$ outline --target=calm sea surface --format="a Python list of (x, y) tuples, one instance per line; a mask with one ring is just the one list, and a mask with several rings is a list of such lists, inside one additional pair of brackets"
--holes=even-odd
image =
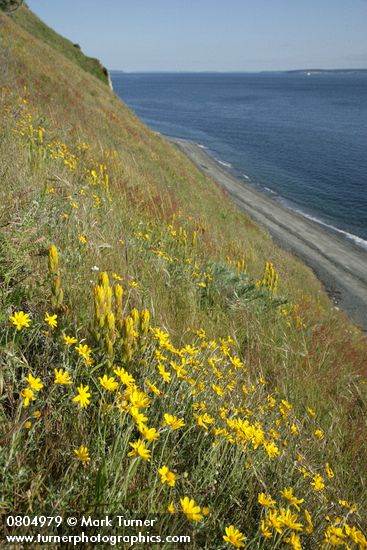
[(112, 79), (115, 91), (151, 128), (166, 135), (189, 139), (205, 147), (209, 153), (240, 177), (274, 196), (288, 206), (329, 226), (360, 246), (367, 246), (367, 73), (314, 73), (310, 75), (298, 73), (228, 74), (133, 74), (113, 72)]

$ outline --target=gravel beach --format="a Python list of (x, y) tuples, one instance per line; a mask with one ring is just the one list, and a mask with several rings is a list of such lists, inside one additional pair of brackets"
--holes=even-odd
[(314, 272), (321, 281), (337, 306), (344, 310), (363, 330), (367, 332), (367, 251), (338, 235), (296, 212), (285, 207), (277, 201), (258, 191), (249, 184), (237, 178), (225, 169), (214, 159), (195, 143), (186, 140), (164, 136), (173, 143), (204, 173), (227, 191), (237, 205), (241, 209), (270, 233), (275, 241), (283, 248), (291, 252), (303, 260)]

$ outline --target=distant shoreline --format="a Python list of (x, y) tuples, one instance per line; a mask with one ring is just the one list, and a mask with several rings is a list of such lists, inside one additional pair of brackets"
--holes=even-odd
[(163, 136), (172, 143), (183, 153), (204, 173), (227, 191), (239, 208), (267, 230), (281, 247), (291, 252), (303, 260), (316, 274), (337, 306), (344, 310), (363, 330), (367, 332), (367, 251), (350, 243), (317, 223), (286, 207), (234, 175), (196, 143), (183, 139)]

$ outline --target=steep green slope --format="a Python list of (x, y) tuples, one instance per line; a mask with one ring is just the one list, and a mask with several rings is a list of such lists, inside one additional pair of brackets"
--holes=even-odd
[(93, 75), (104, 83), (108, 84), (108, 74), (106, 70), (97, 59), (86, 56), (81, 50), (79, 45), (75, 44), (61, 36), (43, 22), (30, 10), (25, 6), (23, 6), (10, 15), (14, 21), (34, 37), (45, 43), (53, 48), (86, 71)]
[[(344, 315), (334, 309), (309, 268), (274, 245), (270, 237), (236, 209), (225, 194), (164, 139), (147, 129), (103, 83), (29, 30), (34, 17), (25, 7), (17, 19), (0, 13), (0, 179), (0, 238), (1, 354), (0, 389), (1, 484), (0, 507), (7, 513), (88, 513), (160, 514), (160, 531), (195, 536), (191, 548), (221, 548), (242, 540), (231, 524), (247, 535), (249, 548), (313, 547), (347, 543), (351, 549), (367, 547), (360, 530), (365, 520), (364, 500), (366, 489), (366, 340)], [(194, 512), (191, 498), (200, 506)]]

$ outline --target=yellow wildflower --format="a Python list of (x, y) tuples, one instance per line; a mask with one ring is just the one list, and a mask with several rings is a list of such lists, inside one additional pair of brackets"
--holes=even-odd
[(79, 241), (81, 244), (85, 244), (87, 243), (87, 239), (84, 235), (80, 235), (79, 237)]
[(303, 527), (303, 525), (297, 521), (298, 519), (298, 515), (293, 513), (288, 507), (285, 511), (282, 507), (280, 510), (279, 516), (282, 526), (286, 527), (295, 531), (302, 531)]
[(316, 474), (313, 478), (313, 480), (311, 483), (311, 484), (313, 487), (314, 491), (321, 491), (325, 488), (325, 484), (323, 479), (321, 475), (320, 474)]
[(194, 499), (188, 499), (190, 498), (186, 496), (182, 499), (180, 499), (180, 502), (183, 512), (189, 520), (194, 521), (201, 521), (203, 518), (200, 507), (195, 503)]
[(267, 442), (265, 441), (263, 444), (264, 448), (270, 459), (272, 459), (279, 455), (280, 453), (278, 448), (273, 441)]
[(290, 536), (284, 539), (285, 541), (286, 542), (291, 545), (293, 550), (302, 550), (302, 547), (300, 537), (297, 533), (292, 532)]
[(84, 464), (90, 461), (89, 451), (88, 448), (82, 445), (81, 445), (79, 449), (74, 449), (74, 453), (75, 453), (79, 461), (83, 463)]
[(281, 495), (293, 505), (297, 510), (299, 513), (300, 509), (299, 504), (302, 504), (304, 501), (304, 499), (297, 499), (293, 494), (293, 488), (285, 488), (282, 492), (281, 490)]
[(162, 466), (158, 471), (161, 477), (161, 482), (162, 484), (166, 483), (168, 486), (173, 487), (175, 484), (176, 476), (177, 475), (172, 472), (171, 472), (167, 466)]
[(152, 383), (148, 380), (145, 381), (148, 387), (152, 392), (158, 396), (162, 395), (161, 394), (161, 392), (154, 383)]
[(311, 516), (309, 512), (305, 508), (304, 513), (307, 524), (305, 531), (307, 534), (311, 534), (313, 531), (313, 525)]
[(132, 375), (129, 374), (125, 369), (121, 367), (116, 367), (118, 368), (114, 369), (114, 373), (120, 378), (122, 384), (126, 385), (127, 386), (131, 386), (135, 384), (135, 380)]
[(145, 460), (150, 461), (151, 455), (151, 451), (149, 450), (145, 447), (145, 443), (141, 440), (139, 439), (138, 441), (131, 443), (130, 441), (129, 444), (132, 448), (132, 449), (128, 454), (129, 458), (130, 457), (138, 456)]
[(44, 320), (52, 329), (57, 327), (57, 316), (56, 314), (52, 315), (50, 315), (46, 312)]
[(68, 385), (72, 384), (72, 380), (68, 372), (63, 370), (61, 367), (59, 370), (55, 368), (54, 371), (55, 377), (54, 384), (67, 385)]
[(206, 425), (214, 424), (215, 420), (207, 413), (202, 414), (204, 415), (194, 414), (194, 416), (198, 425), (202, 427), (206, 430), (208, 430), (208, 426)]
[(307, 410), (309, 414), (313, 417), (316, 417), (316, 413), (311, 407), (307, 407)]
[(149, 427), (142, 423), (141, 422), (138, 426), (138, 430), (139, 430), (143, 438), (147, 440), (148, 441), (156, 441), (160, 436), (160, 435), (154, 427), (152, 428), (147, 428)]
[(282, 529), (283, 524), (281, 520), (281, 517), (276, 510), (269, 510), (267, 517), (267, 520), (268, 524), (280, 534), (282, 534), (283, 530)]
[(344, 546), (345, 538), (346, 538), (342, 528), (330, 525), (326, 530), (324, 536), (324, 541), (325, 545), (336, 546)]
[(159, 363), (157, 366), (157, 367), (162, 378), (164, 382), (169, 383), (171, 379), (171, 373), (165, 370), (164, 366), (163, 365)]
[(116, 381), (114, 377), (110, 377), (110, 379), (106, 374), (102, 377), (98, 377), (101, 386), (108, 391), (112, 392), (117, 389), (118, 385), (119, 385), (117, 381)]
[(79, 346), (76, 346), (75, 349), (85, 360), (87, 364), (88, 365), (94, 364), (92, 359), (91, 356), (92, 351), (86, 343), (85, 345), (79, 344)]
[(265, 520), (262, 520), (261, 523), (261, 529), (263, 536), (269, 539), (272, 538), (272, 534), (267, 523), (266, 524)]
[(331, 479), (335, 477), (335, 475), (332, 469), (329, 464), (330, 463), (326, 463), (325, 465), (325, 469), (327, 476)]
[(26, 379), (31, 389), (38, 392), (39, 391), (42, 389), (44, 385), (43, 384), (40, 379), (41, 378), (34, 378), (30, 373)]
[(73, 344), (77, 343), (78, 340), (74, 337), (65, 335), (63, 337), (64, 343), (68, 346), (72, 345)]
[(295, 436), (299, 435), (299, 431), (296, 425), (292, 423), (291, 430), (292, 435), (296, 435)]
[(132, 417), (136, 423), (138, 425), (145, 424), (148, 420), (148, 418), (142, 413), (141, 413), (137, 407), (130, 407), (129, 412)]
[(174, 514), (175, 512), (175, 507), (173, 502), (171, 502), (168, 506), (168, 511), (169, 513)]
[(347, 535), (354, 543), (359, 545), (359, 549), (361, 550), (367, 548), (367, 540), (363, 533), (355, 527), (356, 526), (351, 527), (346, 523), (345, 523), (344, 527)]
[(142, 391), (134, 389), (128, 396), (130, 402), (133, 407), (140, 408), (148, 408), (150, 405), (150, 400), (146, 394)]
[(346, 508), (352, 512), (354, 512), (353, 513), (357, 511), (357, 507), (355, 505), (351, 504), (347, 501), (343, 500), (338, 500), (338, 503), (342, 506)]
[(226, 533), (223, 537), (224, 541), (225, 541), (233, 546), (237, 548), (240, 548), (245, 546), (244, 541), (245, 543), (246, 538), (242, 532), (232, 525), (229, 525), (231, 526), (225, 528), (225, 533)]
[(169, 426), (174, 430), (180, 429), (181, 427), (185, 426), (185, 423), (183, 419), (178, 419), (176, 416), (172, 415), (166, 413), (165, 415), (164, 413), (164, 420), (163, 424), (165, 427), (165, 425)]
[(91, 394), (89, 392), (89, 386), (84, 386), (82, 384), (77, 388), (78, 392), (78, 395), (73, 398), (73, 401), (79, 404), (81, 408), (85, 408), (89, 405), (90, 401)]
[(29, 314), (24, 313), (23, 311), (19, 311), (10, 316), (9, 319), (16, 328), (18, 331), (22, 329), (24, 327), (28, 328), (31, 322), (29, 315)]
[(259, 493), (258, 496), (258, 503), (263, 506), (266, 507), (270, 508), (274, 508), (276, 504), (276, 501), (272, 499), (272, 497), (271, 496), (264, 493)]
[(317, 429), (314, 433), (315, 437), (320, 440), (322, 440), (324, 438), (324, 434), (322, 430), (321, 429)]
[(30, 403), (30, 402), (35, 400), (35, 395), (33, 390), (29, 388), (25, 388), (21, 390), (21, 396), (23, 399), (23, 401), (24, 407), (28, 407)]

